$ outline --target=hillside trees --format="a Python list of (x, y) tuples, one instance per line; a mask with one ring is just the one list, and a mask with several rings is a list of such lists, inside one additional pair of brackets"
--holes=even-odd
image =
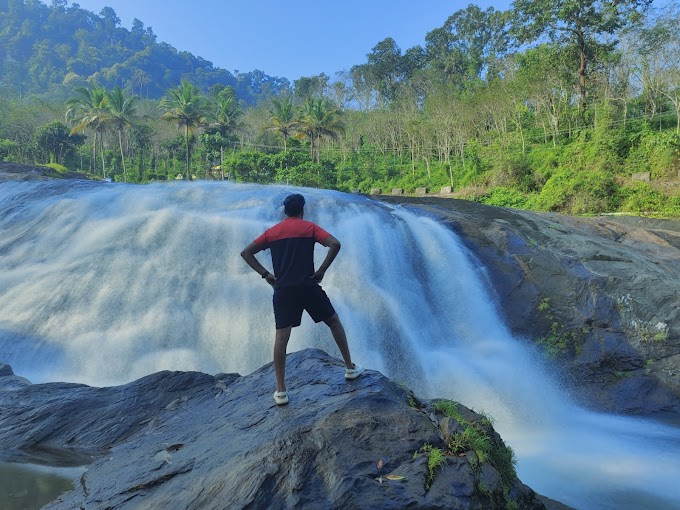
[[(631, 45), (637, 56), (637, 66), (635, 70), (635, 74), (643, 90), (643, 96), (653, 116), (665, 100), (673, 107), (677, 116), (680, 112), (680, 14), (676, 6), (670, 6), (647, 24), (631, 32)], [(676, 133), (680, 134), (680, 117), (676, 124)]]
[(208, 104), (210, 116), (205, 134), (203, 135), (202, 140), (209, 151), (215, 146), (219, 148), (220, 166), (220, 171), (221, 179), (224, 180), (224, 147), (234, 142), (234, 136), (237, 129), (239, 128), (243, 112), (239, 105), (233, 88), (229, 87), (225, 87), (217, 91), (211, 102)]
[(310, 154), (312, 158), (316, 157), (316, 163), (320, 162), (321, 143), (323, 139), (328, 139), (335, 140), (344, 129), (344, 125), (341, 119), (341, 111), (329, 100), (325, 98), (308, 98), (304, 105), (300, 122), (299, 133), (309, 138), (310, 142)]
[(69, 6), (60, 0), (47, 5), (41, 1), (7, 0), (4, 4), (0, 1), (0, 83), (17, 95), (38, 94), (50, 99), (64, 99), (70, 94), (74, 83), (81, 86), (94, 82), (111, 89), (117, 85), (139, 95), (159, 99), (167, 89), (178, 84), (182, 78), (189, 76), (204, 91), (217, 82), (234, 87), (240, 100), (252, 105), (258, 101), (278, 94), (291, 88), (288, 80), (269, 76), (258, 70), (235, 75), (226, 70), (217, 68), (210, 62), (187, 52), (179, 51), (166, 43), (158, 43), (152, 29), (135, 18), (130, 30), (121, 26), (121, 20), (112, 8), (106, 7), (98, 14), (82, 9), (76, 2)]
[(287, 96), (281, 99), (273, 98), (269, 111), (270, 117), (267, 129), (275, 132), (279, 134), (283, 141), (283, 150), (287, 153), (287, 141), (293, 135), (300, 124), (295, 107), (291, 98)]
[(111, 91), (106, 93), (106, 114), (105, 123), (113, 131), (117, 134), (119, 145), (124, 182), (127, 182), (127, 173), (125, 163), (125, 156), (123, 148), (123, 133), (128, 129), (134, 126), (137, 119), (135, 102), (137, 97), (126, 95), (121, 88), (117, 86)]
[(653, 0), (562, 0), (557, 2), (553, 0), (515, 0), (512, 5), (515, 18), (513, 29), (519, 43), (533, 42), (546, 35), (550, 41), (564, 47), (571, 47), (577, 49), (578, 61), (578, 77), (581, 109), (585, 110), (587, 106), (587, 73), (589, 64), (614, 50), (617, 41), (604, 41), (603, 36), (612, 35), (638, 18), (639, 12), (645, 10)]
[(196, 128), (206, 126), (208, 110), (205, 99), (200, 93), (197, 87), (188, 81), (183, 80), (178, 87), (169, 90), (166, 97), (161, 101), (160, 106), (165, 112), (162, 116), (166, 121), (176, 124), (179, 129), (183, 129), (184, 133), (186, 157), (186, 179), (191, 181), (190, 164), (190, 136)]
[[(106, 179), (106, 169), (104, 155), (104, 146), (103, 135), (106, 127), (107, 115), (107, 102), (106, 91), (103, 87), (96, 86), (80, 87), (75, 89), (75, 95), (67, 101), (66, 119), (74, 124), (70, 133), (79, 133), (85, 130), (91, 130), (93, 134), (93, 141), (92, 146), (93, 156), (91, 160), (91, 165), (96, 161), (96, 157), (97, 141), (99, 140), (101, 149), (102, 173), (102, 177)], [(94, 170), (91, 166), (90, 171)]]
[[(277, 182), (351, 190), (404, 188), (453, 186), (457, 194), (489, 203), (591, 213), (610, 207), (650, 202), (635, 196), (643, 186), (622, 184), (633, 172), (652, 171), (652, 178), (674, 179), (680, 167), (678, 144), (678, 15), (670, 10), (640, 25), (630, 23), (647, 2), (563, 1), (560, 11), (537, 12), (540, 0), (518, 0), (513, 11), (483, 10), (473, 5), (452, 13), (441, 26), (428, 33), (424, 45), (401, 50), (394, 39), (387, 37), (372, 47), (365, 60), (333, 79), (323, 74), (296, 79), (292, 88), (285, 80), (272, 80), (261, 72), (220, 75), (209, 62), (156, 41), (152, 31), (137, 19), (128, 33), (111, 10), (96, 15), (57, 0), (52, 8), (36, 6), (36, 2), (8, 0), (8, 10), (0, 10), (0, 27), (12, 26), (16, 33), (0, 32), (0, 90), (10, 92), (0, 97), (0, 156), (9, 160), (31, 162), (61, 159), (71, 165), (80, 165), (116, 180), (143, 182), (213, 174), (218, 156), (223, 178), (262, 183)], [(63, 101), (38, 101), (25, 91), (51, 87), (53, 98), (67, 89), (66, 118), (74, 134), (88, 134), (88, 145), (78, 146), (80, 158), (39, 149), (36, 131), (56, 119), (63, 119)], [(563, 19), (570, 7), (584, 9), (580, 23), (587, 21), (584, 75), (576, 72), (582, 56), (573, 18)], [(12, 58), (23, 50), (36, 57), (22, 84), (23, 98), (12, 95), (13, 69), (23, 72), (23, 63)], [(114, 109), (122, 111), (128, 98), (134, 106), (130, 121), (113, 127)], [(615, 41), (621, 31), (606, 32), (613, 25), (629, 27), (622, 44)], [(54, 29), (57, 39), (52, 40), (44, 30), (58, 21), (70, 30)], [(53, 83), (65, 64), (69, 72), (59, 86)], [(28, 12), (41, 14), (26, 24), (18, 21)], [(585, 77), (587, 110), (580, 78)], [(599, 195), (610, 192), (616, 196), (603, 201)], [(525, 36), (522, 46), (511, 35)], [(616, 22), (597, 26), (605, 17)]]
[(63, 164), (67, 158), (73, 154), (77, 147), (81, 145), (84, 141), (84, 136), (79, 134), (71, 134), (67, 126), (61, 121), (55, 120), (38, 128), (35, 133), (34, 138), (37, 154), (40, 162)]
[(483, 12), (478, 6), (470, 4), (466, 9), (458, 10), (447, 19), (443, 26), (428, 33), (426, 37), (426, 52), (428, 65), (435, 73), (441, 83), (454, 85), (459, 88), (465, 87), (467, 82), (480, 78), (491, 79), (498, 75), (498, 65), (510, 48), (509, 21), (509, 13), (495, 10), (492, 6)]
[(371, 51), (367, 56), (372, 85), (377, 92), (380, 102), (383, 107), (396, 98), (397, 89), (399, 82), (403, 79), (405, 72), (405, 62), (403, 59), (400, 49), (393, 38), (387, 38), (374, 46)]

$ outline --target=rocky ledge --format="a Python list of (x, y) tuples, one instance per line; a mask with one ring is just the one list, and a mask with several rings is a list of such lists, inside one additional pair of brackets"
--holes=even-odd
[(561, 373), (577, 398), (585, 405), (601, 410), (633, 414), (680, 413), (680, 235), (680, 222), (631, 217), (574, 217), (552, 213), (541, 213), (488, 206), (469, 201), (431, 197), (380, 197), (382, 201), (413, 207), (414, 211), (435, 216), (457, 233), (485, 268), (505, 321), (515, 334), (537, 344), (554, 363), (556, 375)]
[(13, 163), (0, 161), (0, 182), (5, 181), (18, 180), (22, 181), (33, 180), (48, 180), (56, 178), (61, 179), (89, 179), (86, 175), (80, 172), (76, 172), (68, 171), (61, 173), (45, 165), (30, 165), (18, 163)]
[(72, 489), (45, 507), (51, 509), (96, 508), (119, 509), (280, 509), (295, 508), (316, 509), (417, 508), (438, 509), (521, 509), (568, 508), (538, 495), (519, 480), (514, 472), (512, 451), (505, 446), (488, 419), (455, 402), (443, 400), (424, 401), (377, 372), (369, 370), (357, 381), (344, 381), (342, 363), (319, 350), (309, 349), (288, 355), (289, 406), (276, 407), (272, 398), (273, 370), (272, 363), (249, 375), (227, 374), (210, 375), (193, 372), (160, 372), (120, 387), (100, 388), (65, 383), (32, 384), (15, 376), (7, 365), (0, 365), (0, 460), (91, 464)]

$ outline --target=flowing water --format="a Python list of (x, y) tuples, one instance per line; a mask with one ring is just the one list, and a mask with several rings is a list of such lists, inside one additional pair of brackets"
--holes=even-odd
[[(242, 248), (282, 217), (281, 201), (293, 188), (222, 183), (186, 183), (134, 186), (74, 181), (0, 183), (0, 358), (33, 382), (69, 381), (101, 386), (122, 383), (162, 369), (249, 373), (271, 361), (274, 324), (271, 309), (271, 288), (249, 269), (238, 254)], [(498, 431), (517, 454), (519, 477), (537, 491), (580, 509), (680, 509), (679, 428), (646, 419), (597, 414), (577, 407), (551, 377), (539, 354), (510, 334), (500, 317), (484, 272), (455, 235), (434, 220), (363, 198), (329, 191), (303, 190), (307, 199), (306, 218), (319, 223), (343, 242), (343, 248), (323, 282), (345, 326), (354, 358), (396, 380), (405, 382), (423, 397), (448, 397), (493, 417)], [(289, 351), (315, 346), (339, 357), (329, 332), (306, 317), (290, 338)], [(266, 252), (258, 256), (268, 270), (272, 268)], [(326, 251), (318, 246), (317, 264)]]

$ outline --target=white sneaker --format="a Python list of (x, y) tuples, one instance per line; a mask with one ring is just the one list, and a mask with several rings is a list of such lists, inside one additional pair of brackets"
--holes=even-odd
[(286, 391), (281, 392), (278, 391), (274, 392), (273, 397), (277, 405), (283, 405), (288, 404), (289, 400)]
[(359, 377), (365, 370), (365, 369), (362, 365), (358, 364), (355, 363), (353, 369), (346, 368), (345, 373), (345, 379), (349, 380), (353, 380)]

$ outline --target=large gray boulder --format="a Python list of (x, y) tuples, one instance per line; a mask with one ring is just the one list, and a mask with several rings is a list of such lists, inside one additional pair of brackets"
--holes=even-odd
[[(72, 452), (73, 456), (88, 454), (97, 456), (72, 490), (45, 507), (51, 509), (98, 508), (121, 509), (330, 509), (399, 508), (430, 509), (545, 509), (537, 494), (518, 480), (511, 465), (511, 454), (488, 420), (464, 407), (448, 401), (420, 402), (412, 393), (372, 370), (353, 382), (344, 380), (343, 363), (318, 350), (309, 349), (288, 355), (287, 367), (290, 404), (277, 408), (272, 399), (274, 377), (272, 363), (249, 376), (162, 372), (117, 388), (94, 388), (54, 383), (30, 386), (0, 393), (0, 451), (36, 456), (40, 452)], [(461, 435), (469, 427), (489, 438), (489, 450), (471, 450)], [(435, 468), (427, 464), (435, 453), (443, 454)]]
[(29, 462), (57, 465), (84, 465), (107, 453), (110, 447), (151, 426), (161, 411), (178, 405), (188, 390), (196, 398), (212, 398), (212, 389), (217, 382), (213, 376), (196, 372), (160, 372), (119, 387), (95, 388), (80, 384), (62, 383), (31, 384), (25, 379), (14, 375), (8, 365), (4, 375), (0, 375), (0, 461)]
[(493, 291), (499, 300), (499, 308), (511, 330), (519, 336), (539, 344), (582, 402), (601, 410), (638, 414), (680, 411), (680, 246), (680, 221), (609, 217), (586, 218), (492, 207), (468, 201), (429, 197), (380, 197), (382, 201), (412, 206), (415, 211), (436, 216), (458, 234), (487, 270)]

